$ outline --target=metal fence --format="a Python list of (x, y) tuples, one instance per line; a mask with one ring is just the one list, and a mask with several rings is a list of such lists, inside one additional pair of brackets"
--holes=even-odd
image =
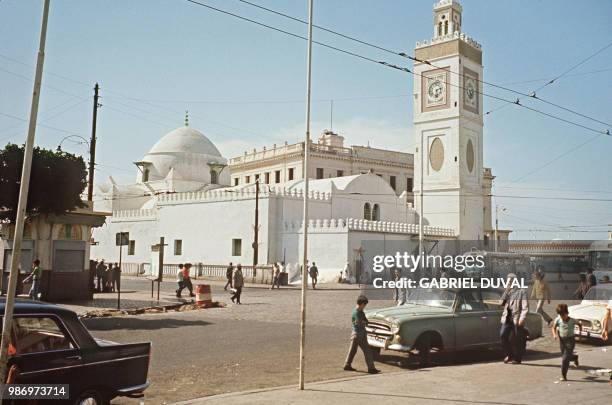
[[(225, 280), (227, 265), (220, 265), (197, 263), (191, 268), (191, 274), (194, 279), (202, 279)], [(242, 269), (245, 282), (261, 284), (271, 284), (272, 280), (272, 265), (257, 265), (256, 276), (252, 265), (243, 265)], [(122, 263), (122, 275), (127, 275), (147, 277), (151, 277), (151, 267), (150, 263)], [(178, 264), (164, 264), (163, 269), (164, 278), (175, 279), (179, 269)]]

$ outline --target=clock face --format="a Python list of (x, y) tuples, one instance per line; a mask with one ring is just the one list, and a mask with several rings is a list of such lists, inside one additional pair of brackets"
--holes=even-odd
[(431, 76), (427, 77), (426, 92), (426, 107), (442, 105), (446, 103), (446, 91), (445, 74), (436, 74)]
[(478, 103), (478, 92), (479, 94), (478, 85), (478, 75), (474, 72), (471, 71), (465, 67), (464, 72), (464, 107), (468, 110), (476, 114), (480, 113), (479, 112)]

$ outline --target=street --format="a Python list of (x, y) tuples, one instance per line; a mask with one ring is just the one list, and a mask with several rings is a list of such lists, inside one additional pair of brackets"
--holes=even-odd
[[(88, 319), (83, 321), (94, 336), (123, 343), (145, 341), (153, 341), (152, 362), (149, 369), (150, 388), (146, 392), (145, 403), (173, 402), (211, 395), (262, 388), (297, 384), (298, 369), (299, 319), (300, 291), (295, 289), (269, 290), (265, 288), (246, 288), (243, 293), (243, 305), (232, 305), (220, 282), (213, 282), (213, 299), (228, 302), (228, 307), (189, 312)], [(365, 375), (365, 364), (362, 356), (358, 354), (354, 365), (359, 373), (346, 373), (342, 368), (350, 332), (350, 313), (359, 290), (337, 290), (321, 289), (308, 291), (308, 309), (306, 378), (308, 382)], [(437, 355), (432, 358), (434, 365), (451, 365), (498, 362), (502, 359), (498, 352), (466, 352), (453, 355)], [(416, 360), (405, 361), (406, 356), (384, 351), (381, 361), (376, 364), (384, 373), (419, 370)], [(546, 327), (544, 337), (528, 344), (528, 359), (558, 358), (558, 343), (550, 338)], [(150, 284), (143, 280), (125, 279), (124, 289), (150, 291)], [(391, 305), (391, 301), (372, 300), (369, 307), (373, 308)], [(166, 282), (161, 286), (164, 294), (173, 293), (174, 283)], [(547, 372), (552, 380), (557, 377), (558, 369), (550, 368)], [(113, 403), (139, 403), (135, 400), (118, 398)], [(579, 344), (576, 349), (593, 348), (592, 344)]]

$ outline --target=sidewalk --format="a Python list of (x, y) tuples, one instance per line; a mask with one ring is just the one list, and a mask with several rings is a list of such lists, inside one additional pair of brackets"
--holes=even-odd
[[(396, 404), (450, 404), (454, 403), (467, 404), (562, 404), (573, 403), (603, 405), (612, 398), (612, 387), (608, 383), (608, 377), (594, 374), (593, 370), (612, 367), (612, 347), (594, 347), (579, 351), (581, 368), (570, 367), (567, 382), (557, 382), (560, 372), (560, 357), (554, 354), (538, 359), (527, 358), (522, 365), (512, 365), (499, 362), (444, 366), (375, 375), (347, 373), (348, 378), (307, 384), (304, 392), (297, 389), (297, 369), (296, 374), (296, 385), (267, 389), (218, 395), (181, 402), (177, 404), (281, 404)], [(317, 367), (308, 363), (306, 367)]]

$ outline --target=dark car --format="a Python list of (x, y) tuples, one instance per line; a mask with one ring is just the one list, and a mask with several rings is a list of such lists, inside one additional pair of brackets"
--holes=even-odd
[[(93, 338), (74, 312), (56, 305), (26, 300), (16, 300), (13, 319), (12, 338), (9, 348), (8, 368), (12, 370), (11, 376), (13, 384), (69, 384), (69, 400), (63, 402), (73, 404), (107, 404), (116, 396), (142, 397), (144, 391), (149, 385), (147, 378), (152, 343), (119, 344)], [(5, 306), (5, 299), (0, 299), (0, 315), (4, 316)], [(46, 400), (42, 403), (52, 403)]]

